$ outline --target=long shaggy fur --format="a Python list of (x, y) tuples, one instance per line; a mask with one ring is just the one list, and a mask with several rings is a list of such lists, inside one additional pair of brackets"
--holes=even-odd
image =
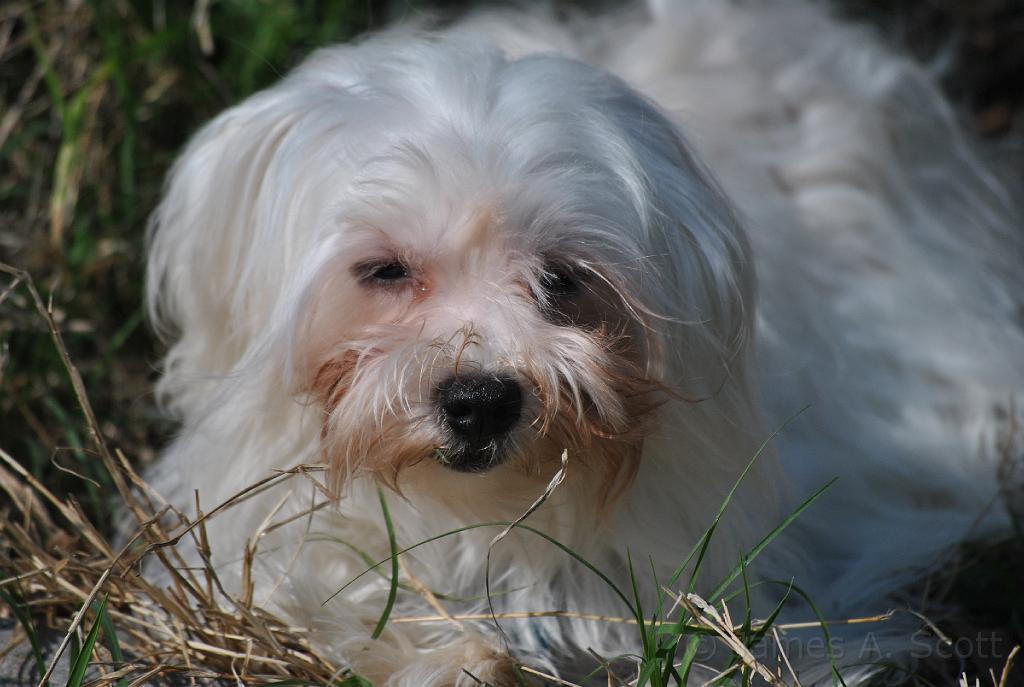
[[(400, 26), (355, 44), (319, 50), (280, 83), (226, 111), (198, 133), (177, 162), (152, 223), (148, 294), (155, 323), (173, 339), (159, 391), (183, 426), (152, 474), (158, 489), (184, 508), (198, 494), (207, 509), (277, 468), (326, 463), (327, 491), (299, 479), (239, 504), (208, 523), (214, 560), (225, 579), (240, 575), (246, 541), (254, 545), (257, 601), (311, 629), (319, 649), (382, 685), (421, 687), (474, 684), (463, 670), (498, 685), (511, 678), (491, 624), (390, 625), (379, 640), (370, 639), (389, 584), (374, 573), (331, 596), (388, 549), (376, 489), (385, 484), (399, 543), (404, 546), (474, 523), (513, 520), (534, 502), (569, 451), (566, 481), (529, 520), (628, 586), (626, 551), (665, 581), (702, 534), (729, 489), (772, 429), (809, 404), (755, 465), (715, 535), (701, 576), (711, 587), (797, 503), (833, 477), (840, 479), (752, 568), (751, 577), (796, 580), (829, 619), (879, 612), (899, 602), (899, 590), (942, 562), (952, 545), (1008, 526), (998, 498), (997, 462), (1024, 377), (1020, 214), (964, 135), (930, 75), (860, 28), (844, 25), (810, 2), (653, 2), (647, 10), (559, 23), (542, 13), (479, 13), (438, 33)], [(624, 614), (612, 592), (561, 552), (526, 532), (513, 532), (491, 552), (494, 610)], [(480, 474), (457, 472), (444, 463), (451, 440), (434, 406), (437, 385), (466, 371), (513, 376), (525, 389), (522, 417)], [(502, 623), (515, 656), (577, 681), (587, 648), (609, 657), (637, 652), (635, 629), (591, 620), (554, 618)], [(440, 539), (405, 556), (408, 572), (457, 611), (479, 612), (491, 527)], [(391, 260), (409, 271), (397, 286), (375, 283), (368, 271)], [(418, 593), (402, 593), (395, 615), (433, 613)], [(565, 272), (584, 287), (570, 299), (550, 287)], [(888, 646), (906, 646), (905, 628), (895, 623), (882, 630)], [(658, 591), (650, 574), (640, 574), (641, 592), (649, 602)], [(766, 584), (754, 611), (765, 613), (775, 595)], [(789, 619), (810, 620), (809, 609), (794, 604)], [(806, 660), (804, 685), (817, 673)]]

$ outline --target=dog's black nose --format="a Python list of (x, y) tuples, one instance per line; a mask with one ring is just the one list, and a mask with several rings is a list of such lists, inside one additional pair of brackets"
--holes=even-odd
[(477, 375), (460, 375), (448, 379), (439, 385), (437, 399), (443, 421), (448, 428), (471, 449), (478, 450), (485, 448), (494, 440), (503, 437), (519, 419), (522, 406), (522, 391), (517, 381), (511, 378)]

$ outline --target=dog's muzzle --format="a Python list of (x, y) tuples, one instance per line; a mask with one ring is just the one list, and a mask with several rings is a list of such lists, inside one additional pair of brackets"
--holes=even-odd
[(436, 400), (441, 422), (449, 432), (451, 439), (448, 446), (439, 451), (439, 459), (447, 466), (460, 472), (482, 472), (494, 467), (504, 458), (506, 439), (521, 415), (523, 396), (519, 383), (513, 378), (482, 375), (459, 375), (447, 379), (438, 386)]

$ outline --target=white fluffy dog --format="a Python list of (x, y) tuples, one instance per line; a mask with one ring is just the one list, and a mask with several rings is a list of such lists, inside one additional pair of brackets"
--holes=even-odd
[[(1007, 525), (996, 476), (1024, 380), (1020, 217), (960, 130), (930, 75), (859, 28), (844, 25), (809, 3), (665, 2), (642, 11), (561, 23), (540, 14), (479, 13), (437, 34), (402, 26), (352, 45), (321, 49), (280, 83), (226, 111), (196, 135), (175, 167), (152, 225), (149, 294), (153, 316), (174, 338), (160, 390), (183, 426), (152, 475), (156, 488), (187, 510), (196, 489), (206, 510), (276, 470), (323, 463), (327, 472), (297, 476), (230, 508), (208, 522), (215, 565), (238, 585), (253, 583), (258, 602), (311, 631), (317, 647), (380, 686), (512, 685), (512, 658), (581, 683), (594, 663), (587, 650), (609, 657), (638, 652), (636, 627), (573, 614), (629, 615), (612, 588), (559, 548), (521, 527), (491, 547), (500, 526), (486, 526), (442, 537), (402, 555), (402, 587), (388, 627), (371, 638), (389, 593), (389, 574), (356, 575), (390, 552), (379, 493), (384, 493), (400, 548), (473, 524), (512, 521), (530, 509), (565, 463), (564, 479), (526, 522), (580, 554), (628, 590), (630, 556), (646, 609), (701, 537), (757, 448), (790, 416), (809, 405), (771, 442), (729, 504), (700, 569), (698, 591), (711, 589), (798, 504), (835, 476), (839, 480), (749, 565), (749, 580), (795, 579), (829, 620), (883, 611), (957, 542)], [(568, 611), (559, 617), (487, 621), (393, 622), (439, 612), (488, 614), (484, 580), (487, 556), (494, 612)], [(762, 616), (784, 590), (764, 582), (751, 601)], [(795, 656), (807, 684), (822, 657)], [(898, 637), (907, 629), (893, 620), (873, 639)], [(787, 619), (814, 620), (808, 607), (792, 603)], [(840, 665), (871, 662), (849, 645)]]

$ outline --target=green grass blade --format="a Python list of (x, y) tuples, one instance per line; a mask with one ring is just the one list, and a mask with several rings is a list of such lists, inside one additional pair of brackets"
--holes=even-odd
[(761, 626), (753, 632), (748, 646), (752, 648), (760, 642), (771, 628), (787, 602), (794, 587), (791, 582), (787, 587), (786, 593), (770, 614), (766, 617)]
[[(705, 534), (701, 539), (700, 550), (690, 581), (688, 591), (692, 593), (695, 591), (700, 569), (714, 533), (725, 511), (748, 474), (778, 434), (811, 406), (804, 406), (781, 423), (761, 444), (736, 480), (724, 499)], [(670, 586), (674, 584), (678, 577), (670, 581)]]
[(789, 589), (797, 593), (809, 606), (820, 624), (827, 649), (832, 675), (832, 680), (834, 687), (846, 687), (846, 684), (838, 670), (835, 660), (835, 654), (832, 646), (831, 635), (826, 620), (805, 590), (791, 582), (787, 583), (773, 579), (772, 583), (777, 584), (788, 584)]
[(67, 682), (67, 687), (81, 687), (89, 664), (90, 658), (104, 620), (106, 616), (106, 609), (107, 599), (105, 598), (99, 603), (94, 622), (83, 644), (78, 651), (73, 654), (74, 658)]
[(629, 551), (627, 549), (627, 565), (629, 574), (634, 606), (634, 616), (646, 639), (646, 626), (642, 606), (642, 601), (639, 593), (639, 589), (634, 568)]
[[(569, 555), (605, 582), (627, 607), (632, 615), (636, 615), (631, 601), (613, 581), (610, 577), (575, 551), (549, 535), (530, 526), (520, 523), (516, 527), (534, 534), (544, 539)], [(486, 522), (453, 529), (443, 533), (427, 538), (408, 547), (398, 550), (394, 556), (400, 556), (421, 546), (451, 536), (476, 529), (487, 527), (508, 527), (512, 522)], [(357, 581), (393, 558), (389, 556), (359, 573), (327, 598), (321, 606), (325, 605)]]
[(569, 555), (601, 579), (622, 601), (634, 616), (638, 615), (629, 599), (615, 583), (611, 580), (609, 576), (572, 549), (545, 533), (530, 526), (524, 525), (519, 525), (519, 528), (529, 531), (538, 536), (546, 540)]
[[(806, 499), (779, 524), (772, 530), (756, 545), (748, 553), (745, 559), (748, 563), (752, 561), (783, 531), (787, 528), (839, 478), (834, 478), (823, 486)], [(710, 603), (716, 601), (728, 587), (741, 573), (740, 566), (736, 566), (711, 593), (707, 598)]]
[(666, 586), (673, 588), (699, 549), (702, 558), (712, 535), (732, 496), (744, 480), (749, 471), (778, 434), (801, 414), (811, 406), (805, 406), (788, 418), (761, 444), (749, 463), (734, 484), (709, 527), (698, 541), (692, 548), (684, 560), (676, 569), (670, 577)]
[(655, 603), (655, 608), (652, 614), (652, 631), (656, 628), (658, 619), (662, 618), (664, 613), (664, 602), (666, 595), (662, 590), (662, 586), (658, 577), (656, 566), (653, 556), (648, 555), (648, 561), (651, 571), (651, 578), (654, 584), (654, 588), (657, 592)]
[[(350, 675), (343, 678), (340, 678), (331, 683), (332, 687), (373, 687), (371, 683), (363, 677), (356, 675)], [(302, 679), (288, 679), (284, 680), (266, 683), (264, 687), (320, 687), (320, 683)]]
[(372, 683), (367, 679), (357, 675), (353, 675), (345, 678), (340, 681), (334, 683), (334, 687), (373, 687)]
[[(125, 663), (124, 656), (112, 621), (109, 614), (99, 612), (103, 602), (93, 604), (97, 619), (97, 621), (102, 627), (104, 642), (111, 654), (111, 657), (117, 667), (119, 667)], [(128, 683), (127, 678), (119, 678), (115, 684), (119, 687), (126, 687)]]
[[(740, 568), (742, 584), (741, 589), (743, 594), (745, 610), (744, 613), (744, 619), (737, 635), (744, 644), (750, 648), (751, 634), (751, 614), (749, 586), (749, 580), (747, 574), (747, 558), (741, 554), (740, 559)], [(741, 671), (741, 682), (745, 687), (750, 684), (751, 674), (751, 669), (745, 665)]]
[(680, 684), (683, 685), (688, 684), (690, 674), (696, 658), (700, 645), (701, 635), (693, 635), (688, 640), (686, 649), (680, 663), (680, 667), (682, 670)]
[[(750, 590), (748, 585), (746, 589), (723, 597), (723, 593), (736, 578), (745, 573), (745, 567), (752, 561), (784, 530), (829, 488), (836, 480), (832, 479), (804, 501), (754, 547), (716, 588), (707, 598), (710, 603), (721, 597), (731, 599), (741, 593), (746, 593)], [(694, 633), (689, 642), (680, 663), (681, 675), (682, 679), (680, 684), (685, 684), (689, 677), (699, 646), (700, 634)], [(692, 632), (692, 628), (685, 627), (685, 616), (668, 631), (677, 633)], [(679, 579), (677, 574), (673, 580)], [(837, 674), (833, 665), (833, 673)]]
[[(71, 659), (73, 664), (77, 660), (81, 653), (81, 648), (78, 631), (77, 630), (71, 634), (68, 649), (68, 655), (73, 658)], [(69, 682), (65, 684), (70, 684), (70, 680)]]
[[(485, 527), (507, 527), (510, 522), (485, 522), (453, 529), (425, 539), (398, 551), (396, 555), (400, 556), (424, 545), (468, 531)], [(356, 582), (366, 575), (376, 571), (380, 566), (393, 559), (390, 556), (372, 564), (347, 582), (329, 596), (320, 606), (325, 606), (334, 598), (342, 593)]]
[(663, 667), (662, 680), (662, 684), (668, 684), (671, 677), (675, 675), (677, 682), (681, 680), (674, 665), (675, 657), (677, 651), (683, 635), (680, 634), (670, 637), (670, 643), (666, 648)]
[(639, 672), (635, 683), (636, 687), (644, 687), (649, 684), (654, 685), (652, 678), (656, 675), (660, 676), (659, 666), (655, 661), (642, 658)]
[(394, 528), (383, 490), (377, 488), (385, 523), (391, 555), (391, 577), (388, 597), (382, 614), (372, 634), (372, 639), (377, 639), (382, 633), (387, 623), (396, 601), (399, 577), (399, 555)]
[(641, 669), (637, 683), (638, 687), (642, 687), (648, 683), (653, 675), (657, 674), (656, 647), (653, 643), (653, 638), (647, 627), (643, 612), (641, 595), (630, 553), (627, 549), (627, 564), (634, 606), (634, 616), (637, 622), (637, 627), (640, 637), (642, 650)]
[(45, 674), (47, 667), (40, 641), (26, 604), (20, 593), (13, 587), (11, 592), (4, 588), (0, 588), (0, 599), (9, 607), (25, 633), (30, 645), (33, 658), (40, 678)]

